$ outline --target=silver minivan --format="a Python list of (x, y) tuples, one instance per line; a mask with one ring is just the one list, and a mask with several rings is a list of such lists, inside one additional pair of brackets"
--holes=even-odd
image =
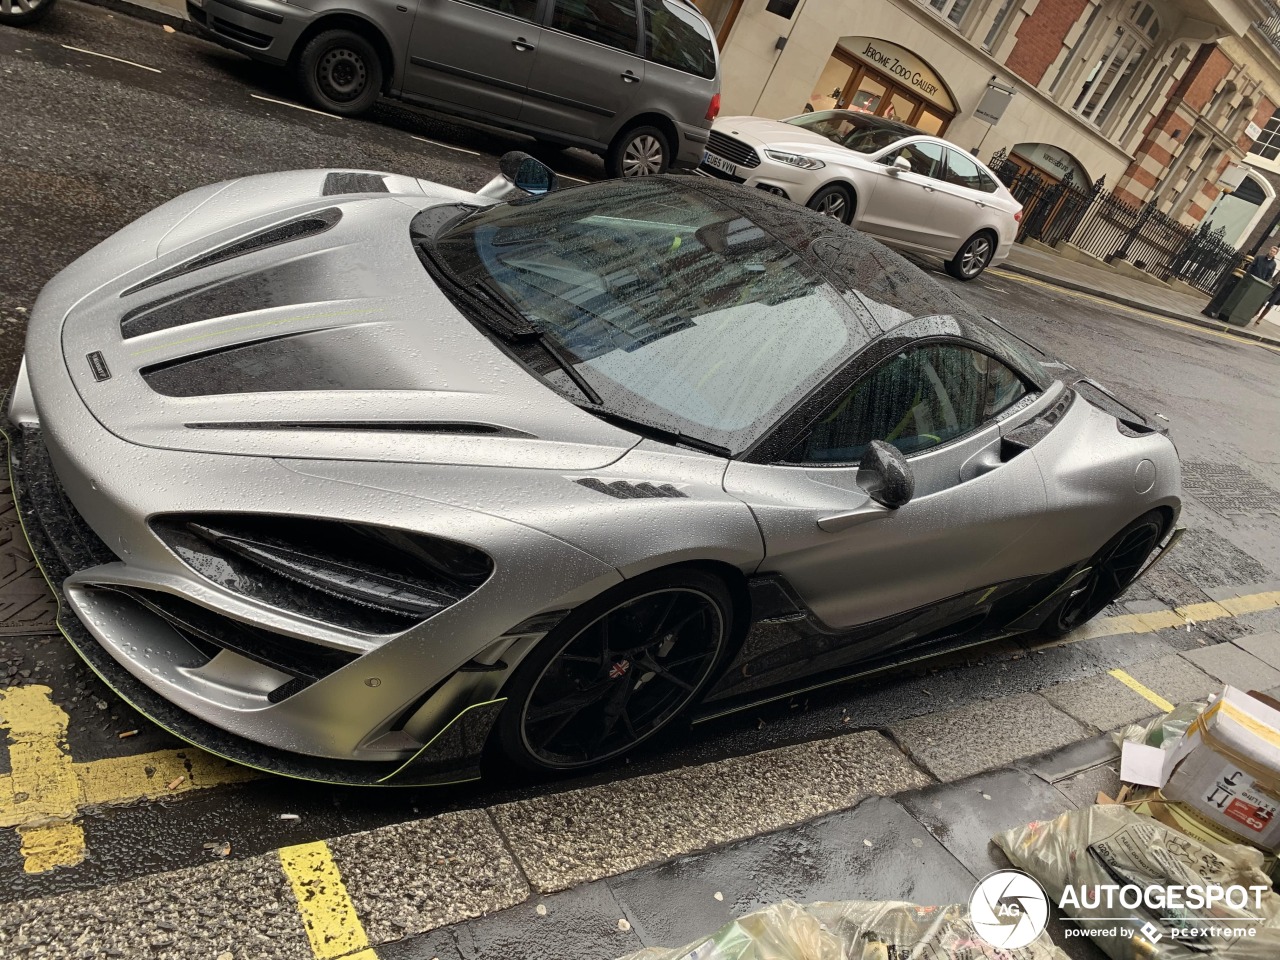
[(188, 15), (206, 37), (264, 62), (291, 67), (307, 99), (322, 110), (353, 117), (370, 109), (381, 95), (519, 130), (551, 143), (585, 147), (604, 155), (609, 176), (639, 176), (700, 163), (720, 101), (718, 55), (711, 27), (689, 0), (258, 0), (187, 0)]

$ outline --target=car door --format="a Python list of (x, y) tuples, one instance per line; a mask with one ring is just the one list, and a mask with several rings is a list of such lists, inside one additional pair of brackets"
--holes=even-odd
[[(822, 624), (824, 668), (887, 652), (884, 638), (856, 630), (861, 625), (932, 606), (965, 593), (1027, 574), (1016, 546), (1043, 518), (1046, 500), (1040, 469), (1034, 457), (1001, 444), (1000, 415), (1027, 393), (1028, 385), (1004, 364), (966, 344), (948, 341), (910, 347), (880, 363), (820, 414), (779, 464), (730, 463), (725, 488), (752, 506), (765, 541), (766, 557), (756, 574), (782, 576)], [(886, 440), (904, 453), (914, 475), (915, 495), (894, 511), (876, 504), (858, 483), (858, 462), (872, 439)], [(840, 653), (831, 655), (831, 636), (844, 632), (850, 637)]]
[(978, 230), (992, 221), (991, 206), (996, 185), (978, 166), (973, 158), (955, 149), (946, 148), (946, 171), (942, 181), (938, 186), (934, 216), (937, 232), (937, 252), (949, 258), (957, 252), (962, 244)]
[(530, 125), (602, 143), (621, 119), (635, 112), (634, 104), (644, 96), (645, 64), (640, 56), (637, 8), (635, 0), (553, 0), (551, 15), (535, 58), (520, 119)]
[[(875, 187), (865, 199), (860, 194), (855, 226), (884, 239), (907, 245), (929, 247), (932, 243), (933, 219), (941, 177), (945, 168), (945, 148), (935, 143), (924, 141), (899, 146), (876, 158), (870, 174), (875, 180)], [(911, 163), (911, 170), (899, 170), (893, 162), (900, 157)]]
[(519, 113), (543, 32), (537, 22), (540, 0), (420, 0), (411, 31), (404, 85), (405, 93), (497, 117), (516, 119)]

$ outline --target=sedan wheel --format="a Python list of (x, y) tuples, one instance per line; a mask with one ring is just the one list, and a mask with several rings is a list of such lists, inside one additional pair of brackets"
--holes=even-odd
[(1055, 636), (1064, 635), (1097, 615), (1133, 582), (1159, 541), (1163, 525), (1160, 512), (1152, 511), (1131, 524), (1110, 540), (1089, 562), (1089, 570), (1074, 587), (1070, 588), (1055, 614), (1045, 626), (1045, 631)]
[(995, 246), (990, 234), (984, 232), (971, 237), (954, 258), (946, 263), (947, 272), (958, 279), (967, 281), (975, 278), (982, 273), (994, 255)]
[(720, 661), (727, 644), (731, 616), (728, 595), (720, 580), (697, 571), (685, 571), (678, 581), (662, 573), (657, 577), (664, 582), (638, 593), (629, 588), (605, 602), (599, 610), (585, 608), (567, 618), (564, 625), (547, 638), (549, 656), (535, 652), (521, 668), (528, 678), (515, 678), (499, 733), (506, 754), (523, 767), (545, 770), (576, 770), (619, 756), (656, 734), (694, 700)]
[(849, 194), (844, 188), (837, 185), (832, 185), (817, 191), (810, 199), (807, 204), (809, 208), (822, 215), (846, 224), (851, 223), (853, 212), (853, 201)]
[(33, 23), (43, 18), (50, 11), (54, 4), (54, 0), (0, 0), (0, 24), (20, 25)]

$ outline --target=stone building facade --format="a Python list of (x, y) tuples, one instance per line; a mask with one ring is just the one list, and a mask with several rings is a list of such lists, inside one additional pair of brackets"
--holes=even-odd
[[(1280, 176), (1280, 10), (1269, 0), (826, 0), (696, 0), (717, 28), (722, 50), (722, 113), (781, 117), (838, 106), (902, 119), (988, 157), (1001, 148), (1018, 164), (1054, 181), (1068, 176), (1077, 184), (1103, 182), (1133, 204), (1154, 201), (1159, 209), (1189, 225), (1208, 221), (1232, 243), (1242, 243), (1267, 224)], [(1268, 128), (1275, 146), (1269, 159), (1250, 151)], [(979, 117), (979, 106), (1006, 101), (996, 124)]]

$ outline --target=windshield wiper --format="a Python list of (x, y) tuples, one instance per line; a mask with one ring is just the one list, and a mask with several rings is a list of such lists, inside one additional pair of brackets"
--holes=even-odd
[(580, 408), (616, 425), (663, 442), (687, 447), (730, 460), (733, 455), (731, 450), (720, 445), (661, 427), (594, 405), (577, 404)]

